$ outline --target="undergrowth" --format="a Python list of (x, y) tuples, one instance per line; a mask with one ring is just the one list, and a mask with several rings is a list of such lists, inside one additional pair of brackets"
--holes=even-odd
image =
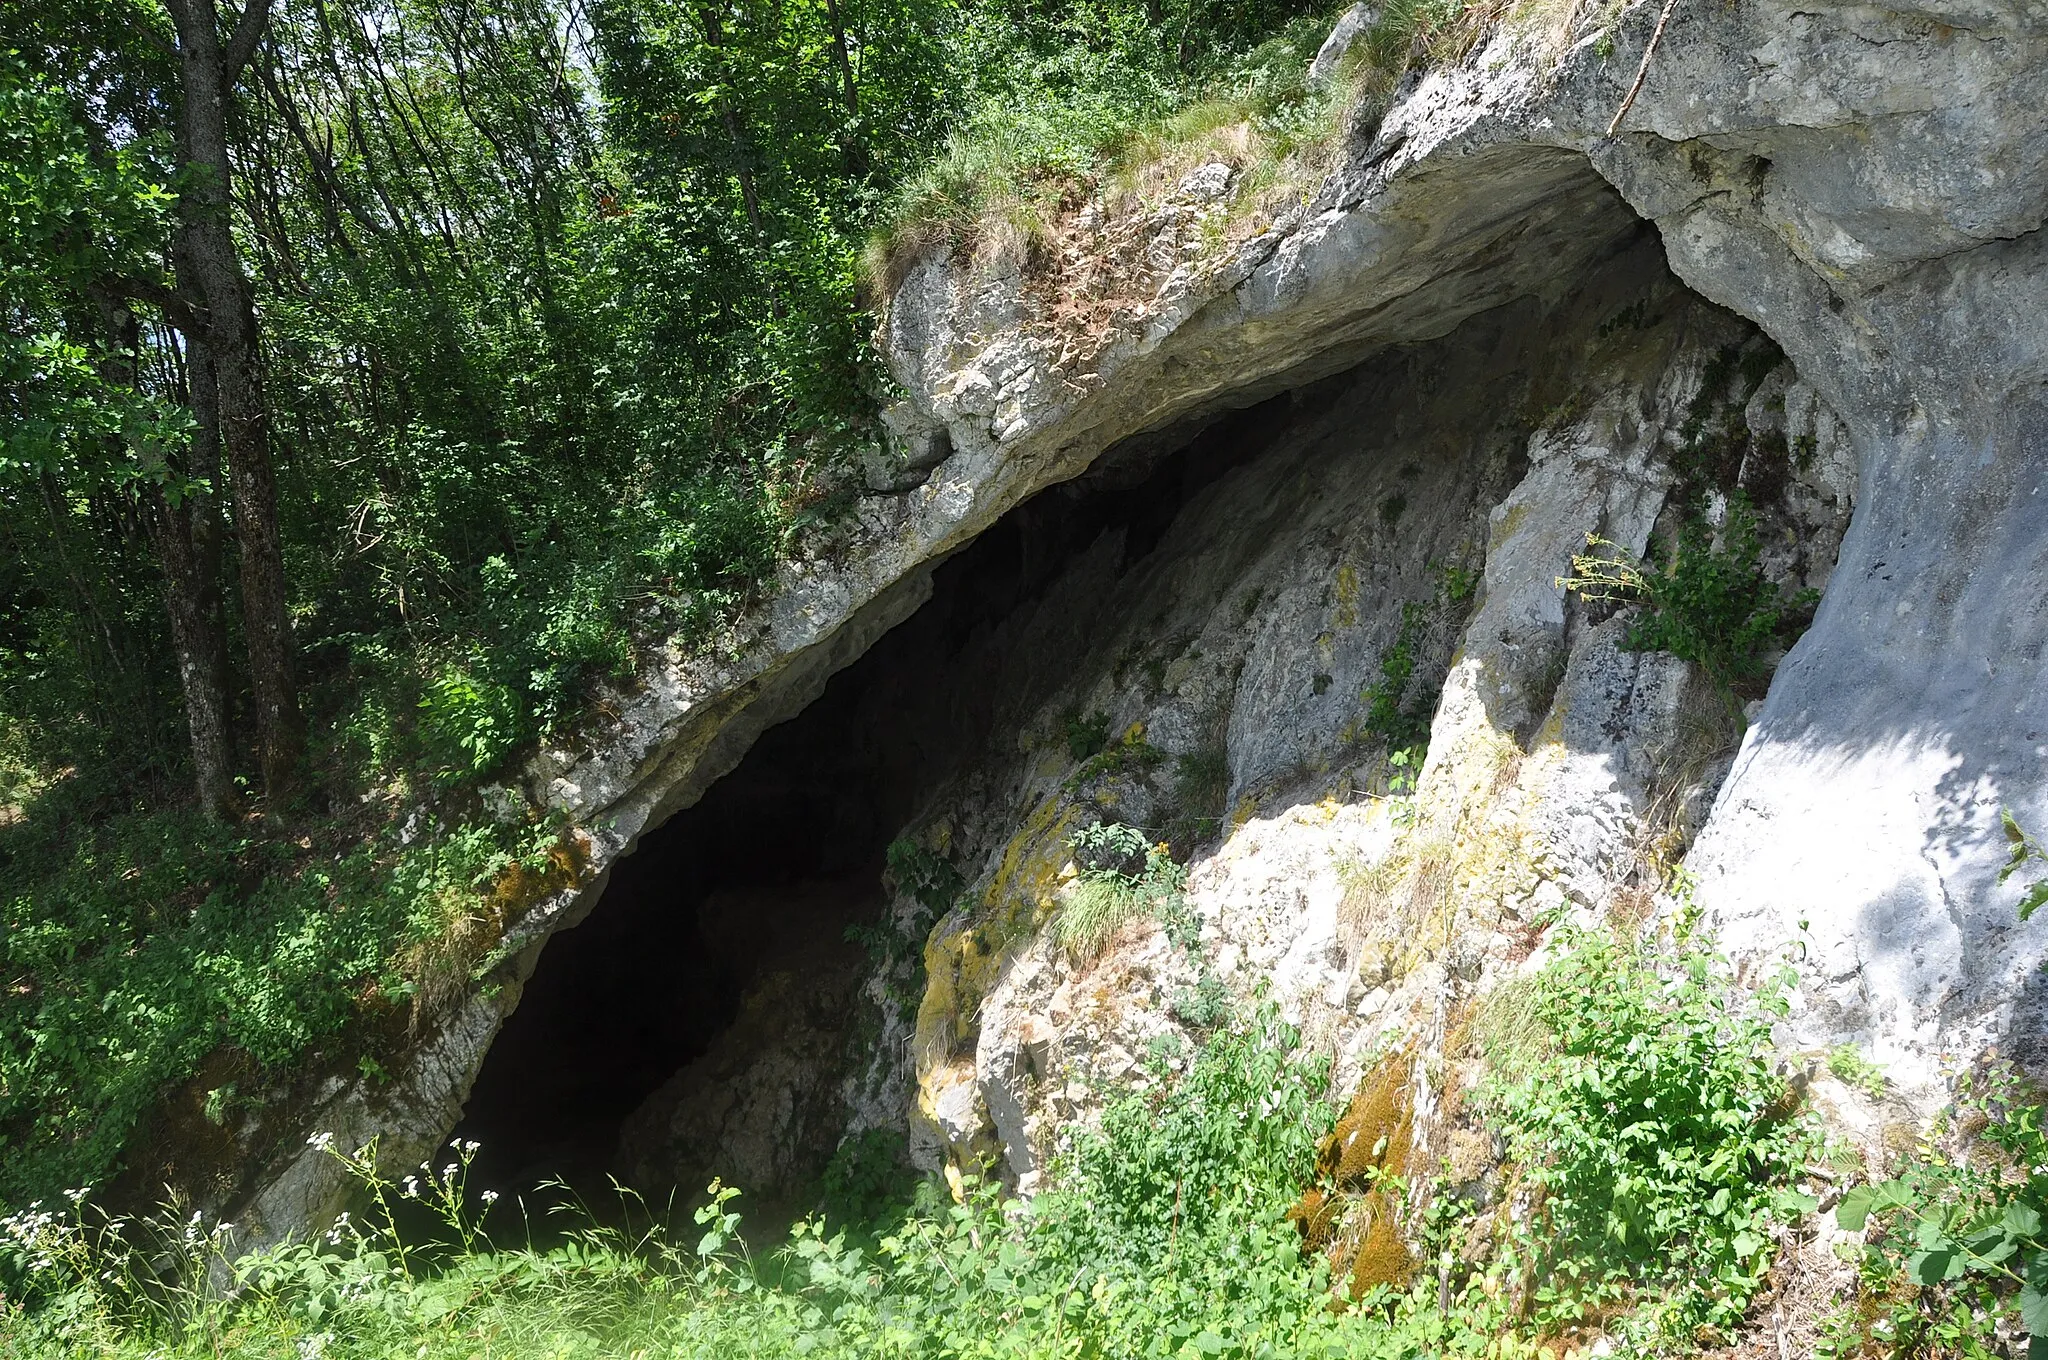
[(1505, 1128), (1510, 1160), (1523, 1164), (1539, 1205), (1531, 1229), (1512, 1251), (1534, 1269), (1529, 1312), (1539, 1327), (1563, 1330), (1632, 1309), (1623, 1331), (1648, 1340), (1734, 1334), (1776, 1255), (1779, 1230), (1818, 1206), (1795, 1185), (1824, 1152), (1817, 1124), (1798, 1113), (1771, 1041), (1772, 1023), (1786, 1014), (1795, 977), (1787, 967), (1750, 994), (1736, 987), (1732, 970), (1682, 916), (1669, 940), (1638, 941), (1601, 931), (1565, 930), (1565, 950), (1544, 974), (1535, 1008), (1555, 1051), (1524, 1078), (1489, 1093), (1493, 1116)]
[[(1220, 231), (1259, 229), (1316, 190), (1353, 118), (1378, 117), (1407, 71), (1461, 60), (1507, 9), (1503, 3), (1462, 4), (1451, 0), (1395, 0), (1382, 4), (1331, 80), (1311, 83), (1307, 72), (1335, 17), (1320, 5), (1280, 2), (1242, 7), (1234, 25), (1205, 20), (1209, 41), (1192, 43), (1182, 31), (1197, 6), (1103, 4), (976, 30), (977, 55), (960, 57), (962, 68), (982, 72), (970, 103), (939, 153), (898, 188), (883, 225), (870, 240), (865, 263), (872, 289), (886, 298), (921, 255), (936, 248), (1029, 264), (1055, 249), (1060, 219), (1092, 200), (1111, 214), (1136, 214), (1158, 206), (1184, 174), (1204, 164), (1223, 162), (1235, 171)], [(1220, 30), (1237, 40), (1215, 41)]]
[[(674, 1356), (699, 1357), (1260, 1357), (1271, 1360), (1479, 1355), (1534, 1358), (1559, 1337), (1610, 1333), (1633, 1355), (1730, 1331), (1754, 1295), (1782, 1225), (1811, 1206), (1794, 1187), (1816, 1142), (1770, 1063), (1767, 1035), (1781, 992), (1747, 997), (1701, 939), (1578, 933), (1529, 985), (1520, 1053), (1474, 1105), (1509, 1153), (1490, 1194), (1471, 1199), (1432, 1179), (1423, 1155), (1371, 1158), (1381, 1204), (1400, 1205), (1406, 1276), (1333, 1296), (1331, 1261), (1284, 1212), (1316, 1174), (1333, 1118), (1325, 1069), (1269, 1004), (1216, 1029), (1201, 1047), (1156, 1045), (1145, 1084), (1110, 1106), (1097, 1128), (1070, 1129), (1055, 1157), (1050, 1189), (1024, 1205), (969, 1179), (956, 1200), (934, 1181), (892, 1212), (881, 1207), (892, 1174), (886, 1148), (862, 1147), (833, 1194), (842, 1207), (798, 1223), (786, 1242), (756, 1255), (739, 1236), (735, 1189), (716, 1185), (686, 1232), (630, 1201), (609, 1227), (583, 1226), (530, 1247), (511, 1208), (465, 1190), (470, 1144), (394, 1183), (376, 1176), (373, 1151), (332, 1148), (365, 1184), (364, 1211), (321, 1237), (239, 1256), (227, 1231), (181, 1211), (151, 1223), (107, 1219), (87, 1200), (12, 1216), (0, 1234), (0, 1336), (13, 1356), (301, 1357)], [(397, 1228), (424, 1203), (441, 1226), (426, 1235)]]
[(214, 825), (187, 809), (98, 822), (33, 821), (7, 830), (0, 842), (0, 959), (6, 970), (0, 1012), (0, 1198), (17, 1205), (67, 1186), (103, 1184), (120, 1168), (125, 1146), (170, 1090), (214, 1054), (233, 1076), (212, 1101), (223, 1123), (233, 1101), (256, 1102), (259, 1091), (356, 1020), (373, 1031), (377, 1015), (396, 1017), (401, 1033), (415, 1011), (486, 961), (514, 896), (566, 885), (570, 875), (555, 831), (417, 820), (410, 826), (329, 827), (298, 842), (264, 834), (261, 827)]

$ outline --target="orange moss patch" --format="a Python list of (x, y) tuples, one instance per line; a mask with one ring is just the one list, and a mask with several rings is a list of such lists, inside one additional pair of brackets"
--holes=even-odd
[(1319, 1177), (1341, 1188), (1359, 1188), (1383, 1176), (1403, 1176), (1408, 1170), (1413, 1138), (1412, 1049), (1405, 1048), (1385, 1058), (1356, 1092), (1344, 1116), (1318, 1149), (1317, 1169)]
[(1369, 1290), (1382, 1285), (1398, 1289), (1408, 1284), (1414, 1275), (1417, 1263), (1400, 1234), (1393, 1205), (1383, 1193), (1377, 1191), (1367, 1197), (1364, 1208), (1369, 1217), (1369, 1224), (1352, 1260), (1350, 1274), (1350, 1291), (1353, 1299), (1362, 1298)]
[(1304, 1255), (1328, 1249), (1341, 1217), (1342, 1201), (1313, 1186), (1307, 1189), (1286, 1215), (1287, 1221), (1292, 1222), (1301, 1236)]
[(1417, 1265), (1400, 1231), (1400, 1198), (1385, 1180), (1405, 1178), (1412, 1162), (1414, 1129), (1413, 1046), (1391, 1053), (1364, 1079), (1341, 1120), (1317, 1148), (1317, 1182), (1305, 1190), (1287, 1216), (1301, 1234), (1303, 1254), (1322, 1253), (1329, 1257), (1333, 1278), (1345, 1280), (1353, 1300), (1377, 1286), (1403, 1287), (1413, 1276)]
[(536, 903), (581, 883), (587, 874), (591, 859), (590, 837), (579, 829), (572, 828), (564, 831), (538, 868), (516, 860), (500, 873), (487, 894), (486, 909), (500, 931)]

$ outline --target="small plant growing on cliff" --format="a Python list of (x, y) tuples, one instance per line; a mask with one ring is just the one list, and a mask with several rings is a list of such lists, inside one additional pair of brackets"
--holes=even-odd
[(1404, 703), (1417, 662), (1417, 653), (1426, 623), (1426, 608), (1412, 601), (1403, 606), (1400, 626), (1395, 638), (1380, 659), (1379, 678), (1367, 685), (1361, 696), (1367, 707), (1363, 728), (1384, 738), (1391, 747), (1399, 748), (1427, 743), (1431, 705)]
[[(2008, 857), (1997, 878), (2002, 885), (2019, 873), (2032, 867), (2037, 873), (2048, 869), (2048, 849), (2044, 849), (2040, 842), (2026, 832), (2008, 810), (2001, 809), (2001, 824), (2009, 846)], [(2048, 900), (2048, 875), (2028, 884), (2018, 908), (2019, 920), (2028, 921)]]
[(1787, 594), (1762, 574), (1756, 516), (1740, 494), (1729, 498), (1725, 521), (1718, 534), (1700, 516), (1687, 521), (1662, 566), (1653, 559), (1639, 564), (1618, 544), (1589, 534), (1586, 553), (1573, 556), (1570, 575), (1558, 578), (1557, 584), (1589, 601), (1643, 605), (1643, 612), (1628, 628), (1625, 645), (1632, 650), (1668, 652), (1693, 663), (1727, 691), (1738, 692), (1768, 672), (1768, 649), (1786, 637), (1795, 619), (1818, 599), (1813, 591)]
[(1172, 859), (1166, 847), (1150, 845), (1140, 830), (1118, 823), (1102, 823), (1076, 832), (1069, 842), (1080, 874), (1069, 890), (1055, 930), (1058, 941), (1075, 955), (1088, 956), (1098, 952), (1122, 925), (1142, 914), (1156, 914), (1181, 895), (1187, 871)]
[(1875, 1100), (1882, 1100), (1888, 1091), (1890, 1084), (1882, 1069), (1868, 1058), (1854, 1044), (1842, 1044), (1829, 1051), (1826, 1061), (1827, 1070), (1838, 1080)]
[(1955, 1108), (1945, 1113), (1897, 1178), (1847, 1190), (1835, 1212), (1843, 1231), (1864, 1231), (1863, 1293), (1880, 1306), (1836, 1327), (1835, 1353), (1848, 1355), (1870, 1340), (1888, 1344), (1896, 1355), (1932, 1350), (1965, 1356), (2002, 1353), (1996, 1333), (2015, 1322), (2030, 1337), (2029, 1356), (2048, 1355), (2048, 1137), (2042, 1112), (2010, 1068), (1996, 1067), (1965, 1082)]
[(1083, 716), (1078, 710), (1068, 714), (1062, 721), (1062, 732), (1070, 754), (1076, 761), (1084, 761), (1102, 751), (1109, 738), (1110, 719), (1107, 714), (1099, 712)]

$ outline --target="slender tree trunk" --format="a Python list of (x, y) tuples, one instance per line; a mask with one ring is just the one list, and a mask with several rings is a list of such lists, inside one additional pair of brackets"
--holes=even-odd
[(826, 13), (833, 35), (835, 56), (842, 82), (844, 100), (849, 121), (842, 131), (840, 150), (849, 176), (857, 178), (866, 173), (867, 159), (853, 125), (859, 114), (858, 87), (851, 62), (849, 41), (837, 0), (825, 0)]
[[(731, 148), (734, 172), (741, 188), (744, 212), (752, 229), (758, 234), (763, 232), (763, 224), (757, 189), (750, 162), (751, 153), (742, 118), (734, 109), (729, 89), (720, 92), (718, 102), (719, 114)], [(716, 9), (707, 7), (699, 12), (707, 46), (721, 51), (721, 61), (729, 62), (730, 58), (724, 54), (725, 38), (720, 17)]]
[(220, 605), (217, 557), (208, 569), (208, 548), (217, 549), (219, 543), (196, 524), (212, 509), (194, 503), (211, 497), (192, 497), (173, 507), (161, 487), (151, 487), (143, 497), (146, 522), (165, 576), (167, 609), (185, 705), (194, 768), (195, 786), (202, 811), (212, 820), (233, 820), (237, 810), (232, 778), (224, 669), (225, 651)]
[(291, 788), (303, 744), (303, 724), (298, 705), (267, 413), (252, 297), (231, 232), (226, 120), (232, 87), (253, 51), (267, 16), (268, 0), (250, 0), (230, 41), (222, 44), (214, 0), (166, 0), (179, 37), (181, 150), (191, 175), (179, 199), (188, 258), (207, 315), (202, 329), (215, 389), (221, 445), (225, 453), (235, 512), (243, 615), (262, 777), (273, 803)]
[[(198, 423), (185, 470), (186, 479), (207, 489), (173, 499), (161, 483), (146, 487), (140, 499), (141, 517), (164, 574), (166, 605), (187, 718), (197, 797), (203, 813), (211, 820), (232, 820), (236, 814), (229, 729), (226, 632), (220, 580), (220, 524), (212, 492), (219, 475), (218, 409), (203, 339), (188, 338), (186, 348), (188, 398)], [(103, 325), (110, 339), (107, 379), (124, 387), (135, 387), (139, 329), (126, 303), (107, 296), (101, 300)]]
[(174, 507), (159, 489), (146, 505), (166, 576), (174, 645), (186, 701), (198, 793), (204, 812), (215, 819), (232, 819), (238, 811), (232, 780), (232, 753), (228, 701), (228, 664), (224, 603), (221, 585), (222, 533), (216, 492), (220, 471), (218, 408), (211, 359), (203, 340), (187, 340), (187, 368), (191, 402), (199, 422), (189, 454), (188, 476), (208, 489), (188, 495)]
[(858, 94), (854, 71), (851, 64), (849, 43), (837, 0), (826, 0), (826, 13), (832, 30), (836, 59), (842, 80), (845, 104), (849, 114), (858, 114)]

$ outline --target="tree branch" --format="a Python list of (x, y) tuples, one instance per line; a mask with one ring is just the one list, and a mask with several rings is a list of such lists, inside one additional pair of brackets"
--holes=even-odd
[(117, 275), (95, 280), (96, 286), (110, 296), (144, 302), (159, 309), (168, 323), (189, 337), (206, 326), (206, 310), (203, 305), (195, 304), (163, 284), (144, 278), (128, 275)]
[(272, 0), (249, 0), (236, 24), (224, 53), (223, 89), (232, 89), (252, 57), (266, 25)]

